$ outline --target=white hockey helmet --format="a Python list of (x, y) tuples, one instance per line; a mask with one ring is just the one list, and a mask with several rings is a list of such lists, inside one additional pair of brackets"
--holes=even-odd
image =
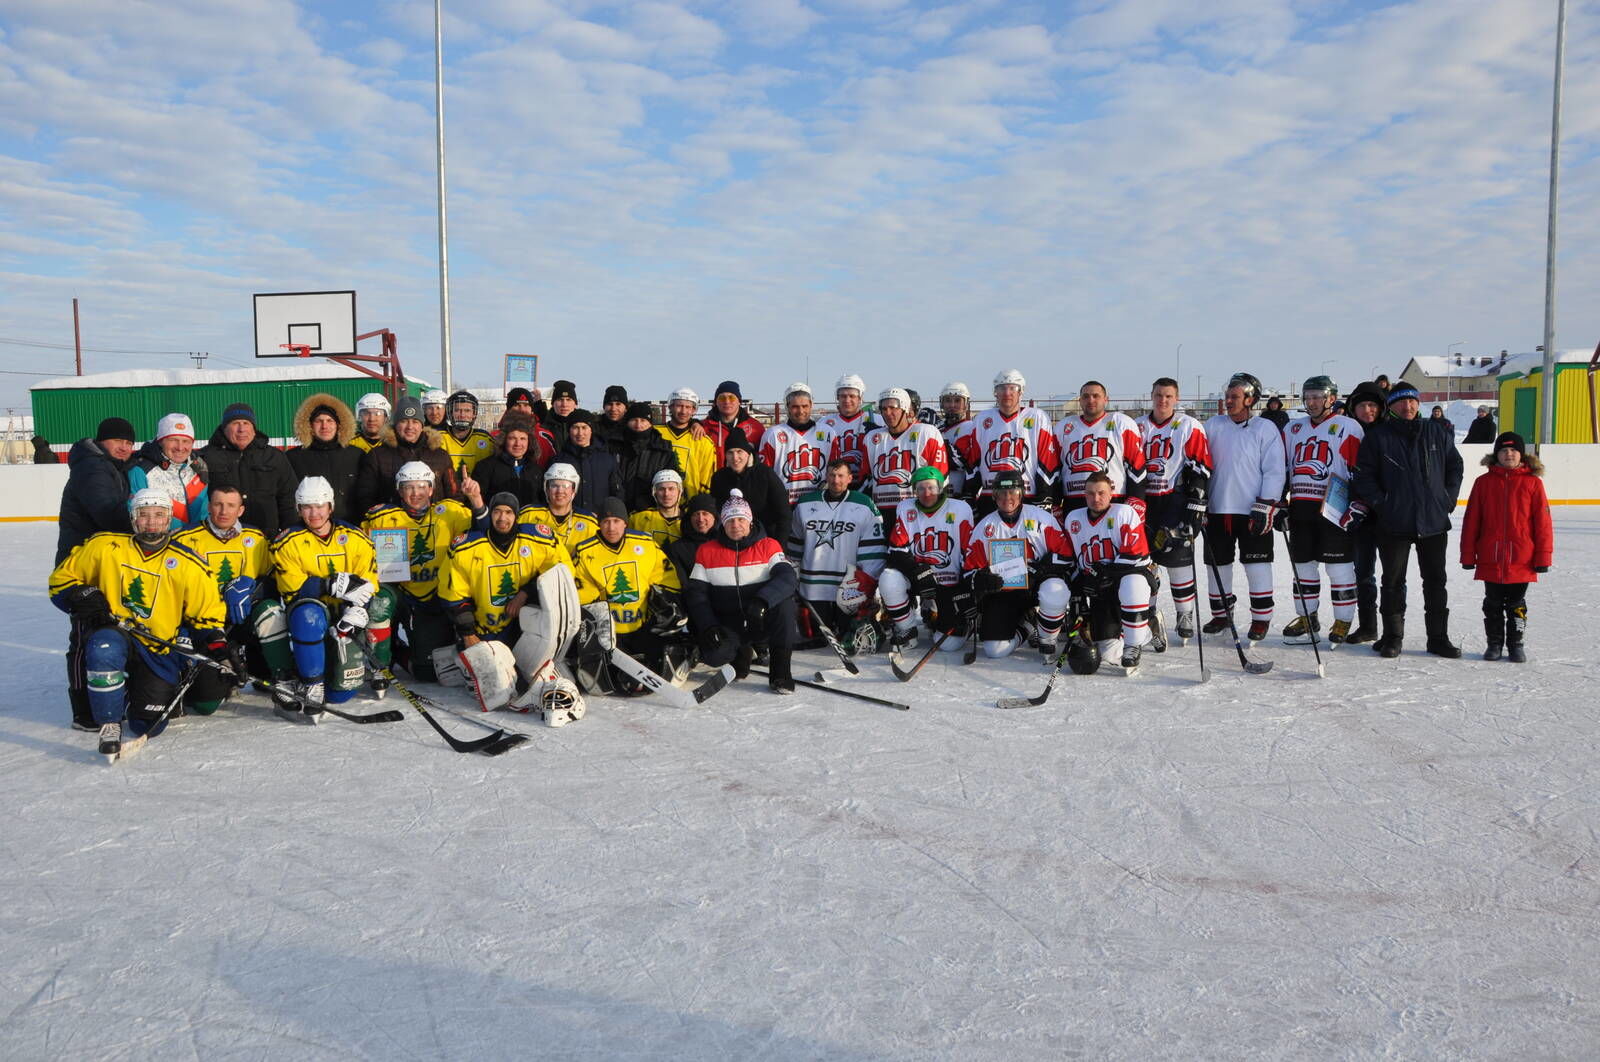
[(420, 397), (421, 406), (447, 406), (447, 394), (441, 389), (434, 388), (423, 391)]
[(419, 461), (411, 461), (403, 464), (396, 473), (395, 481), (397, 488), (407, 483), (425, 483), (431, 486), (435, 481), (434, 471), (426, 463)]
[(364, 395), (357, 401), (357, 415), (368, 410), (379, 410), (387, 416), (392, 415), (392, 404), (382, 393), (372, 392)]
[(879, 409), (887, 402), (896, 402), (900, 409), (908, 414), (912, 411), (911, 402), (909, 394), (905, 389), (897, 387), (889, 387), (880, 392), (877, 402)]
[(152, 487), (144, 487), (133, 494), (129, 502), (129, 511), (131, 515), (144, 508), (158, 508), (171, 512), (173, 508), (173, 499), (163, 490)]
[(697, 407), (700, 403), (700, 399), (696, 392), (686, 386), (675, 390), (668, 397), (669, 402), (685, 401)]
[(654, 474), (652, 481), (652, 491), (662, 485), (670, 483), (682, 487), (682, 478), (678, 471), (671, 469), (662, 469)]
[(552, 463), (546, 470), (543, 479), (546, 484), (555, 481), (562, 481), (569, 482), (575, 489), (581, 482), (580, 476), (573, 465), (563, 462)]
[(784, 397), (785, 403), (791, 397), (797, 394), (803, 394), (808, 397), (812, 397), (812, 391), (809, 385), (803, 381), (797, 381), (790, 384), (785, 388)]
[(835, 384), (835, 391), (847, 390), (852, 389), (863, 396), (866, 392), (864, 381), (858, 374), (847, 374), (840, 377)]
[(1016, 369), (1004, 369), (994, 376), (993, 386), (997, 389), (1002, 386), (1013, 385), (1021, 389), (1025, 388), (1026, 382), (1022, 373)]
[(320, 476), (308, 476), (298, 484), (295, 493), (295, 506), (318, 505), (326, 504), (331, 506), (334, 502), (334, 492), (329, 480)]
[(952, 381), (944, 385), (939, 396), (941, 398), (953, 395), (961, 397), (970, 401), (972, 396), (969, 388), (964, 382), (958, 381)]

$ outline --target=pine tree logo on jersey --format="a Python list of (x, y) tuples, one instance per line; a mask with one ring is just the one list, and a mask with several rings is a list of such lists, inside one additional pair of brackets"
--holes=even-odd
[(516, 595), (517, 589), (513, 579), (511, 566), (492, 566), (489, 570), (489, 584), (492, 588), (489, 598), (491, 605), (498, 607), (503, 607)]
[(638, 573), (636, 565), (630, 562), (607, 566), (608, 580), (607, 596), (611, 604), (631, 604), (640, 601)]
[(219, 592), (226, 592), (228, 586), (232, 583), (236, 576), (231, 556), (224, 554), (216, 571), (216, 576)]
[(123, 565), (121, 604), (135, 617), (141, 620), (149, 620), (154, 609), (160, 584), (159, 576), (139, 569)]

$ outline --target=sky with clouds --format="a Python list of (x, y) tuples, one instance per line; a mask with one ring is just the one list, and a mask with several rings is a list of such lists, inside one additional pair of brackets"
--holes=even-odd
[[(497, 385), (504, 352), (541, 353), (541, 379), (572, 378), (587, 401), (614, 381), (645, 397), (733, 378), (768, 401), (798, 377), (827, 392), (842, 372), (927, 393), (958, 377), (984, 395), (997, 368), (1021, 367), (1036, 393), (1073, 391), (1091, 376), (1130, 396), (1180, 363), (1186, 393), (1245, 368), (1275, 387), (1327, 370), (1347, 386), (1418, 354), (1531, 350), (1541, 339), (1555, 0), (1203, 0), (909, 3), (898, 0), (446, 0), (445, 47), (453, 338), (457, 384)], [(71, 352), (14, 342), (72, 343), (70, 298), (82, 299), (85, 347), (132, 351), (209, 350), (212, 368), (252, 364), (251, 293), (356, 288), (362, 329), (393, 328), (410, 373), (439, 375), (433, 102), (433, 6), (427, 0), (301, 3), (284, 0), (7, 0), (0, 8), (0, 341), (0, 404), (25, 403), (30, 373), (71, 373)], [(1593, 295), (1600, 258), (1598, 3), (1569, 3), (1558, 346), (1594, 346), (1600, 331)], [(180, 354), (88, 353), (86, 371), (192, 364)]]

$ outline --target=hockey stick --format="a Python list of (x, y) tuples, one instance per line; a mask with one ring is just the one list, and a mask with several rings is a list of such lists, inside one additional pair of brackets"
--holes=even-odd
[[(330, 714), (357, 724), (400, 722), (405, 717), (396, 709), (388, 709), (366, 714), (350, 713), (325, 703), (318, 706)], [(293, 688), (275, 682), (264, 680), (254, 680), (251, 685), (259, 690), (271, 691), (280, 689), (292, 696), (297, 696)], [(289, 713), (279, 712), (281, 717)]]
[(513, 734), (501, 729), (480, 739), (466, 741), (454, 736), (438, 723), (427, 709), (424, 698), (397, 679), (390, 670), (379, 665), (370, 647), (357, 642), (369, 667), (381, 677), (389, 679), (392, 685), (455, 752), (462, 753), (481, 752), (489, 756), (498, 755), (528, 740), (525, 734)]
[(145, 732), (125, 742), (119, 739), (117, 751), (111, 753), (101, 752), (109, 765), (132, 756), (141, 750), (153, 734), (161, 730), (169, 718), (181, 703), (199, 673), (201, 664), (192, 661), (181, 673), (179, 681), (176, 685), (171, 700), (157, 719), (151, 723)]
[(685, 689), (674, 684), (619, 648), (612, 648), (610, 656), (611, 663), (654, 694), (658, 694), (667, 702), (681, 708), (694, 708), (727, 686), (734, 678), (734, 669), (729, 665), (723, 665), (715, 674), (693, 689)]
[[(1196, 622), (1196, 635), (1197, 653), (1201, 676), (1199, 682), (1203, 684), (1207, 683), (1211, 676), (1204, 659), (1204, 635)], [(1196, 600), (1196, 613), (1198, 617), (1198, 594)]]
[(825, 640), (847, 671), (853, 675), (860, 674), (858, 666), (849, 658), (832, 629), (811, 605), (805, 597), (796, 595), (800, 603), (811, 616), (813, 622), (820, 631)]
[(1197, 533), (1197, 538), (1207, 567), (1214, 584), (1222, 592), (1224, 605), (1229, 626), (1242, 668), (1247, 672), (1253, 674), (1264, 674), (1270, 671), (1274, 664), (1270, 661), (1255, 662), (1249, 659), (1232, 614), (1232, 609), (1227, 600), (1229, 594), (1222, 588), (1220, 574), (1216, 565), (1209, 557), (1209, 549), (1203, 534)]
[(1300, 575), (1296, 569), (1291, 535), (1287, 519), (1282, 530), (1289, 557), (1291, 572), (1291, 587), (1298, 614), (1305, 624), (1315, 656), (1317, 676), (1322, 679), (1326, 678), (1325, 664), (1321, 658), (1318, 633), (1313, 624), (1301, 596), (1302, 586)]
[(934, 655), (953, 632), (945, 631), (934, 641), (914, 666), (909, 669), (903, 669), (900, 665), (898, 654), (890, 654), (891, 669), (897, 679), (903, 682), (910, 681)]
[[(910, 711), (910, 705), (815, 682), (802, 679), (793, 679), (796, 684), (810, 688), (903, 711)], [(766, 669), (751, 667), (749, 673), (768, 677), (769, 673)]]

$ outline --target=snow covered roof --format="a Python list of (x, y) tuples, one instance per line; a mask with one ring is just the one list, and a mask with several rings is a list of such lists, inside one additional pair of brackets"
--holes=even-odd
[(314, 364), (292, 365), (263, 365), (259, 367), (223, 370), (179, 369), (134, 369), (88, 375), (51, 378), (33, 383), (31, 390), (88, 388), (178, 386), (304, 380), (341, 379), (364, 376), (353, 368), (319, 358)]
[[(1513, 354), (1499, 371), (1498, 375), (1503, 376), (1514, 374), (1527, 374), (1531, 371), (1542, 369), (1544, 354), (1539, 351)], [(1587, 364), (1595, 352), (1591, 349), (1576, 349), (1557, 352), (1557, 364), (1577, 363)]]
[(1501, 355), (1469, 355), (1463, 354), (1459, 365), (1455, 364), (1456, 356), (1425, 355), (1412, 357), (1410, 361), (1426, 376), (1432, 378), (1457, 378), (1493, 375), (1500, 371)]

